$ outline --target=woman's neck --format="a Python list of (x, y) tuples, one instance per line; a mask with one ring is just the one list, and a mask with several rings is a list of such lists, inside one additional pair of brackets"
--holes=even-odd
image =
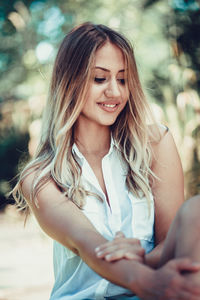
[(110, 128), (107, 126), (99, 126), (95, 124), (88, 126), (84, 126), (84, 124), (80, 124), (78, 121), (75, 127), (75, 142), (77, 145), (79, 149), (83, 154), (93, 155), (104, 155), (109, 151), (110, 145)]

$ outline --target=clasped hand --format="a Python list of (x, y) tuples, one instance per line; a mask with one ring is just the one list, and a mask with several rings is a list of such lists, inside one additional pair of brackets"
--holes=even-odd
[(125, 238), (124, 234), (121, 232), (117, 232), (113, 241), (110, 241), (100, 246), (95, 249), (97, 257), (100, 258), (104, 259), (109, 262), (117, 260), (124, 258), (137, 261), (143, 263), (144, 263), (144, 259), (145, 251), (142, 247), (140, 243), (140, 240), (135, 238)]
[[(200, 300), (200, 285), (195, 281), (187, 277), (187, 274), (193, 274), (196, 272), (200, 271), (200, 263), (196, 263), (188, 258), (177, 258), (170, 261), (158, 269), (154, 270), (147, 266), (146, 270), (142, 276), (138, 276), (141, 278), (141, 285), (139, 282), (140, 287), (137, 294), (141, 299), (146, 300)], [(136, 261), (145, 265), (145, 251), (142, 247), (139, 240), (134, 238), (126, 238), (122, 232), (117, 232), (114, 239), (96, 248), (96, 254), (98, 258), (103, 259), (110, 262), (119, 260), (123, 258)]]

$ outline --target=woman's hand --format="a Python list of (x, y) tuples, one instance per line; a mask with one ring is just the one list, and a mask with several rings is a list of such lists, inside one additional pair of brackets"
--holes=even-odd
[(200, 287), (193, 281), (188, 279), (184, 274), (192, 273), (196, 272), (200, 270), (200, 263), (193, 263), (190, 259), (186, 258), (182, 258), (178, 259), (174, 259), (170, 261), (160, 268), (156, 270), (151, 274), (146, 276), (145, 275), (141, 278), (142, 286), (141, 290), (137, 294), (141, 299), (146, 300), (187, 300), (196, 300), (200, 299)]
[(97, 257), (103, 259), (110, 262), (111, 261), (115, 261), (124, 258), (131, 260), (135, 260), (135, 261), (143, 263), (144, 261), (145, 250), (142, 248), (139, 240), (134, 238), (126, 238), (122, 232), (117, 232), (113, 241), (110, 241), (100, 246), (95, 249)]

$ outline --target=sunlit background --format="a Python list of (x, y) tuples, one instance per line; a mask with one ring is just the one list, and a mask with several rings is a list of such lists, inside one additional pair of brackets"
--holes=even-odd
[(187, 198), (200, 192), (200, 101), (199, 97), (200, 85), (200, 2), (196, 0), (60, 0), (39, 1), (35, 0), (9, 1), (0, 0), (0, 151), (0, 240), (0, 300), (48, 300), (50, 289), (53, 281), (51, 255), (51, 243), (47, 237), (43, 235), (31, 218), (24, 230), (23, 225), (23, 217), (13, 209), (13, 199), (7, 199), (6, 195), (15, 183), (14, 178), (23, 162), (33, 155), (37, 144), (41, 121), (41, 115), (46, 99), (53, 61), (59, 44), (67, 32), (77, 24), (87, 21), (105, 24), (124, 33), (133, 43), (142, 82), (157, 119), (168, 126), (174, 136), (182, 161), (185, 177), (185, 194)]

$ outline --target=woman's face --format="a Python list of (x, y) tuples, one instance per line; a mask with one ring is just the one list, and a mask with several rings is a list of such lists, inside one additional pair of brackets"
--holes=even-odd
[(95, 57), (95, 63), (92, 72), (92, 76), (89, 89), (87, 95), (86, 94), (87, 99), (82, 111), (79, 117), (79, 121), (83, 121), (104, 126), (108, 126), (113, 125), (121, 111), (123, 110), (127, 102), (128, 97), (128, 93), (125, 84), (125, 66), (124, 57), (122, 51), (116, 46), (108, 42), (104, 46), (97, 51)]

